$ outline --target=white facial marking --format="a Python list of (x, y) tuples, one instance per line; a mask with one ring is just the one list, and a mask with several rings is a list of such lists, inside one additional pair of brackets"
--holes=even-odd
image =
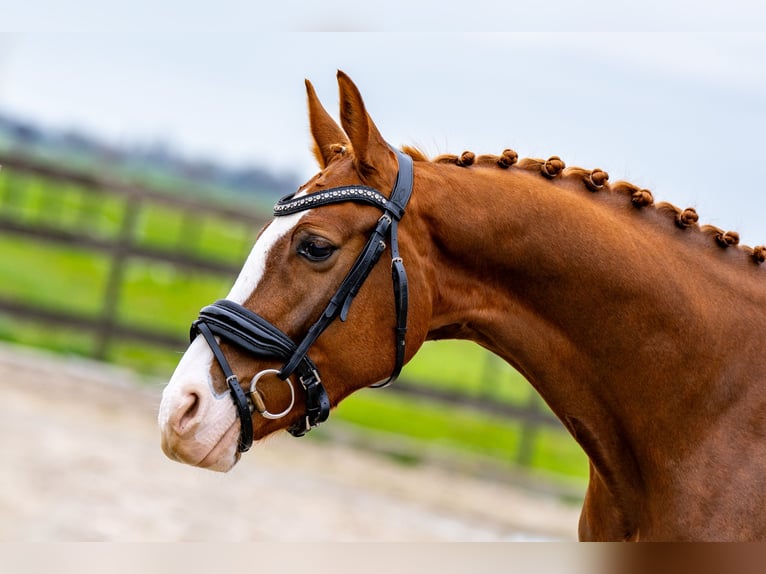
[(256, 288), (262, 279), (265, 269), (266, 260), (273, 246), (295, 226), (310, 210), (289, 215), (275, 218), (263, 232), (256, 242), (229, 294), (226, 298), (238, 304), (243, 304)]
[[(184, 354), (164, 391), (158, 415), (158, 421), (164, 433), (169, 431), (170, 422), (176, 412), (188, 402), (190, 394), (196, 394), (201, 402), (198, 410), (205, 422), (194, 434), (194, 440), (207, 449), (212, 449), (236, 420), (236, 409), (227, 392), (217, 394), (213, 391), (210, 371), (214, 359), (212, 351), (202, 337), (197, 337)], [(310, 210), (276, 218), (263, 232), (257, 240), (227, 298), (239, 304), (244, 304), (262, 280), (267, 259), (274, 245), (291, 231)], [(230, 458), (235, 456), (235, 442), (231, 449)]]
[[(239, 304), (243, 304), (252, 293), (260, 282), (264, 273), (266, 260), (273, 246), (295, 226), (298, 222), (308, 211), (277, 218), (267, 227), (257, 240), (227, 298)], [(192, 381), (212, 388), (209, 372), (214, 358), (211, 350), (201, 337), (198, 337), (187, 350), (178, 365), (163, 394), (183, 394), (183, 387)], [(228, 396), (228, 392), (216, 396), (217, 399), (221, 396)]]
[(202, 337), (198, 337), (191, 344), (180, 360), (169, 382), (163, 391), (158, 417), (159, 424), (162, 429), (167, 425), (174, 407), (182, 401), (187, 387), (183, 383), (198, 379), (200, 388), (207, 387), (212, 389), (212, 382), (210, 374), (210, 369), (213, 353)]

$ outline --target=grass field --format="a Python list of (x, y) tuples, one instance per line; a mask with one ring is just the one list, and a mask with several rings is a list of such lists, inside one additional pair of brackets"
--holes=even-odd
[[(466, 409), (452, 409), (402, 398), (383, 391), (363, 391), (347, 399), (334, 415), (346, 422), (384, 433), (399, 433), (425, 445), (449, 449), (463, 456), (475, 453), (512, 465), (520, 449), (522, 430), (519, 424)], [(101, 253), (0, 233), (0, 296), (55, 309), (64, 309), (95, 317), (101, 312), (110, 259)], [(117, 313), (119, 321), (128, 325), (156, 327), (167, 333), (184, 334), (200, 307), (226, 294), (235, 277), (182, 272), (170, 265), (133, 258), (126, 267)], [(0, 215), (29, 223), (41, 223), (71, 230), (87, 226), (90, 233), (107, 238), (115, 238), (125, 209), (119, 198), (95, 197), (73, 186), (55, 186), (43, 180), (16, 176), (5, 169), (0, 172)], [(527, 404), (533, 390), (511, 367), (472, 343), (453, 341), (426, 344), (402, 375), (421, 384), (443, 387), (514, 404)], [(193, 221), (169, 207), (149, 205), (140, 211), (133, 240), (149, 246), (173, 248), (183, 244), (197, 254), (241, 264), (257, 231), (214, 219)], [(57, 330), (0, 315), (0, 338), (66, 353), (89, 355), (95, 344), (92, 334)], [(570, 477), (583, 478), (588, 474), (585, 456), (567, 434), (553, 430), (540, 430), (534, 435), (531, 468)], [(109, 346), (107, 359), (154, 377), (169, 377), (183, 349), (161, 349), (122, 340)], [(186, 240), (189, 229), (195, 229), (193, 240)]]

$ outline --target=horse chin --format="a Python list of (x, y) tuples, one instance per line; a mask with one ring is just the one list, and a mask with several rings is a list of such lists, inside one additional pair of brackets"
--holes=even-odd
[(241, 457), (238, 447), (239, 441), (239, 422), (235, 420), (211, 447), (209, 442), (197, 440), (193, 437), (183, 438), (176, 436), (169, 437), (163, 434), (162, 448), (166, 455), (172, 460), (194, 466), (220, 472), (227, 472), (235, 466)]
[(239, 425), (234, 423), (227, 431), (218, 442), (195, 466), (206, 469), (221, 472), (227, 472), (233, 468), (241, 458), (241, 454), (238, 449), (239, 429)]

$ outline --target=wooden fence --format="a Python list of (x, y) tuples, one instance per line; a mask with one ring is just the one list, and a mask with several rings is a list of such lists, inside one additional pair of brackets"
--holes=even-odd
[[(242, 205), (222, 206), (211, 200), (204, 200), (156, 190), (43, 163), (18, 155), (0, 154), (0, 166), (9, 172), (41, 179), (53, 186), (74, 185), (84, 193), (99, 198), (114, 198), (122, 204), (121, 215), (111, 234), (103, 234), (92, 228), (86, 216), (80, 223), (63, 227), (54, 222), (26, 221), (6, 207), (18, 201), (10, 195), (24, 195), (25, 189), (0, 189), (0, 233), (89, 250), (105, 255), (109, 261), (109, 271), (98, 312), (94, 317), (63, 309), (53, 309), (0, 295), (0, 314), (57, 328), (71, 328), (95, 334), (96, 343), (91, 354), (96, 358), (106, 358), (108, 348), (114, 341), (128, 339), (175, 349), (182, 348), (186, 345), (185, 332), (169, 333), (148, 327), (137, 327), (120, 322), (117, 315), (127, 263), (132, 260), (157, 261), (179, 269), (232, 278), (239, 270), (241, 260), (255, 235), (234, 248), (239, 250), (237, 256), (228, 261), (195, 253), (188, 245), (200, 220), (216, 217), (257, 231), (265, 220), (263, 212)], [(527, 404), (518, 405), (423, 385), (412, 381), (400, 380), (389, 391), (427, 400), (463, 406), (522, 422), (521, 444), (516, 456), (519, 464), (527, 464), (531, 456), (534, 435), (539, 427), (562, 428), (560, 423), (542, 404), (534, 392)], [(148, 246), (136, 240), (136, 221), (142, 209), (149, 209), (159, 204), (185, 215), (177, 247)]]
[[(62, 327), (70, 327), (95, 332), (98, 343), (92, 353), (95, 358), (103, 359), (110, 344), (114, 339), (127, 338), (159, 345), (176, 346), (184, 342), (182, 334), (173, 335), (149, 328), (140, 328), (119, 323), (116, 317), (127, 262), (131, 259), (139, 259), (163, 262), (175, 267), (224, 276), (236, 275), (240, 267), (236, 264), (203, 257), (180, 247), (173, 249), (152, 247), (139, 244), (136, 240), (135, 231), (137, 216), (142, 208), (164, 204), (189, 215), (189, 222), (216, 216), (256, 228), (265, 220), (263, 213), (240, 206), (236, 208), (217, 205), (212, 202), (153, 190), (137, 185), (131, 185), (13, 155), (2, 154), (0, 158), (2, 169), (46, 180), (58, 186), (74, 185), (85, 194), (90, 194), (98, 198), (113, 197), (122, 203), (122, 216), (115, 233), (108, 237), (98, 233), (85, 218), (69, 228), (63, 228), (50, 220), (30, 222), (13, 215), (6, 207), (10, 203), (8, 194), (24, 194), (26, 190), (9, 188), (0, 197), (0, 232), (52, 243), (61, 246), (67, 245), (98, 252), (107, 256), (110, 263), (100, 312), (94, 317), (59, 309), (50, 309), (26, 303), (17, 299), (0, 298), (0, 312), (35, 321)], [(194, 230), (190, 228), (187, 238), (194, 236)]]

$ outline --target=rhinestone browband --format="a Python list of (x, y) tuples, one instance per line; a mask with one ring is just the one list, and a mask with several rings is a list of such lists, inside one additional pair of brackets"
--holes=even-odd
[(308, 208), (349, 201), (359, 201), (368, 203), (385, 209), (389, 202), (387, 198), (373, 188), (362, 186), (346, 186), (318, 192), (305, 196), (295, 197), (296, 194), (291, 194), (280, 199), (274, 207), (273, 212), (275, 216), (282, 216), (302, 211)]

